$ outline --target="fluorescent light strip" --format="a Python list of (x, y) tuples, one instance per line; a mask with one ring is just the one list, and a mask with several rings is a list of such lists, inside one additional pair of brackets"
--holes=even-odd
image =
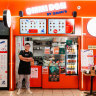
[[(48, 17), (46, 18), (50, 17), (48, 18), (54, 17), (74, 17), (72, 16), (49, 16), (45, 15), (47, 16), (34, 16), (37, 17)], [(96, 18), (96, 17), (87, 17), (77, 16), (76, 18)], [(10, 16), (13, 17), (18, 17), (22, 18), (22, 17), (14, 15), (15, 16)], [(22, 16), (25, 17), (35, 17), (33, 16)], [(2, 17), (2, 16), (1, 15), (1, 17)], [(74, 18), (73, 18), (73, 19), (74, 19)]]
[[(83, 18), (81, 18), (82, 25), (81, 28), (81, 41), (82, 45), (81, 50), (83, 50)], [(83, 73), (82, 71), (81, 80), (82, 80), (81, 83), (82, 83), (81, 86), (82, 90), (83, 88)], [(81, 52), (81, 51), (80, 50), (80, 52)]]
[(84, 18), (96, 18), (96, 17), (92, 16), (94, 17), (81, 17)]
[(83, 49), (83, 18), (81, 18), (82, 25), (81, 28), (81, 41), (82, 45), (81, 49)]
[[(36, 17), (48, 17), (46, 18), (50, 17), (48, 18), (55, 17), (68, 17), (72, 18), (74, 16), (35, 16)], [(28, 17), (26, 18), (30, 17), (33, 17), (34, 19), (34, 16), (27, 16), (22, 16), (24, 17)], [(10, 16), (13, 17), (18, 17), (23, 18), (19, 16)], [(79, 17), (79, 16), (78, 15), (78, 17)]]
[[(37, 17), (49, 17), (49, 18), (52, 17), (74, 17), (72, 16), (49, 16), (51, 17), (47, 16), (48, 15), (44, 16), (34, 16)], [(19, 16), (13, 15), (15, 16), (10, 16), (13, 17), (19, 17), (21, 16)], [(35, 17), (33, 16), (22, 16), (25, 17)], [(3, 18), (3, 16), (0, 16), (0, 18)], [(79, 15), (78, 17), (80, 17)], [(22, 18), (23, 17), (21, 17), (21, 18)], [(90, 18), (91, 18), (91, 17), (90, 16)]]
[(82, 73), (82, 90), (83, 88), (83, 71)]
[(12, 27), (11, 29), (11, 90), (12, 88), (12, 37), (13, 39), (12, 34), (13, 36)]

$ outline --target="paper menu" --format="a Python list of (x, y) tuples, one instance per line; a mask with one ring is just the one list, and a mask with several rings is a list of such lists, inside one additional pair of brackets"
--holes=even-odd
[(94, 65), (94, 59), (93, 54), (93, 50), (81, 50), (81, 71), (82, 71), (90, 69), (90, 66)]
[(31, 68), (31, 78), (38, 78), (38, 68)]
[(8, 73), (7, 68), (8, 70), (7, 65), (7, 61), (8, 63), (7, 58), (7, 40), (5, 39), (0, 39), (0, 87), (7, 87), (7, 75)]
[(1, 39), (0, 42), (0, 51), (7, 51), (7, 40), (3, 39)]

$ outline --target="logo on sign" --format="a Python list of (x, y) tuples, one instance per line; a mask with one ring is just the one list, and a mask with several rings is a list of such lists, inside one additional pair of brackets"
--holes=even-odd
[(55, 30), (54, 28), (53, 33), (57, 33), (58, 32), (56, 28)]
[(38, 33), (38, 30), (36, 29), (29, 29), (29, 33)]
[(3, 42), (0, 42), (0, 44), (5, 43), (5, 41), (1, 41)]
[(47, 16), (51, 15), (55, 15), (65, 13), (67, 13), (67, 10), (62, 10), (64, 11), (60, 11), (49, 13), (47, 13)]
[(41, 32), (44, 33), (44, 29), (42, 29)]
[(67, 8), (66, 3), (67, 2), (61, 2), (59, 3), (51, 4), (38, 6), (33, 7), (29, 8), (26, 9), (26, 13), (29, 15), (39, 13), (53, 11), (57, 10), (66, 9)]
[(2, 81), (2, 84), (5, 84), (5, 81)]

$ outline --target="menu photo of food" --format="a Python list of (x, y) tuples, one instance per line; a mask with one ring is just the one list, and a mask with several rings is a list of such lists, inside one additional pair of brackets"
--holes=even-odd
[(66, 68), (61, 66), (60, 69), (60, 74), (65, 74), (66, 72)]
[(57, 66), (49, 66), (49, 81), (56, 82), (60, 81), (59, 80), (59, 67)]

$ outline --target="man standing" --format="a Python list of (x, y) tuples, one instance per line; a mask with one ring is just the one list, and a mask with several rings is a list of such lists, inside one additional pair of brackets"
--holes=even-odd
[(30, 45), (31, 44), (27, 43), (25, 45), (25, 50), (21, 50), (19, 54), (19, 57), (20, 61), (18, 71), (19, 76), (18, 89), (19, 87), (17, 94), (19, 95), (21, 92), (22, 85), (22, 81), (25, 77), (25, 85), (28, 93), (32, 94), (32, 92), (30, 90), (30, 79), (29, 81), (30, 77), (31, 70), (31, 66), (33, 63), (33, 56), (32, 52), (29, 51), (30, 47)]

